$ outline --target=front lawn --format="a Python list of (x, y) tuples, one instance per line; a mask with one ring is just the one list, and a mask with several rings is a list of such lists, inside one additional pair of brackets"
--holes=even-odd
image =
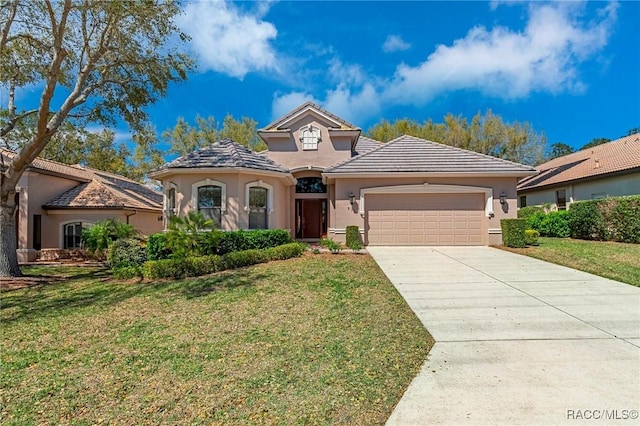
[(633, 244), (554, 238), (539, 238), (539, 246), (532, 246), (522, 249), (507, 249), (515, 252), (554, 263), (562, 265), (626, 283), (636, 286), (640, 286), (640, 245)]
[(306, 255), (301, 258), (279, 261), (194, 279), (148, 283), (113, 281), (103, 268), (33, 268), (26, 273), (51, 275), (51, 283), (1, 293), (0, 327), (2, 336), (0, 384), (1, 424), (162, 424), (383, 424), (426, 358), (433, 341), (371, 258), (365, 255)]

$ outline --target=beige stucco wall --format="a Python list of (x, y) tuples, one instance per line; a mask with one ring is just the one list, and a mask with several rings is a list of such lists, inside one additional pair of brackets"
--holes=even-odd
[[(308, 114), (291, 123), (290, 127), (291, 131), (291, 137), (269, 140), (268, 143), (269, 148), (268, 157), (274, 161), (290, 169), (311, 166), (325, 168), (346, 160), (351, 157), (351, 143), (348, 137), (339, 137), (335, 136), (331, 137), (327, 128), (329, 124), (316, 115)], [(321, 130), (321, 140), (318, 144), (318, 150), (303, 150), (300, 138), (300, 129), (310, 124)]]
[[(335, 207), (331, 213), (330, 230), (329, 236), (339, 241), (344, 242), (344, 234), (346, 226), (353, 225), (359, 226), (362, 232), (365, 228), (365, 219), (360, 213), (358, 200), (352, 207), (349, 201), (349, 194), (353, 193), (359, 201), (360, 189), (388, 186), (405, 185), (421, 185), (427, 182), (434, 185), (455, 185), (491, 188), (493, 192), (493, 208), (494, 216), (485, 220), (486, 231), (488, 236), (487, 240), (489, 244), (501, 244), (500, 220), (506, 218), (515, 218), (517, 214), (516, 197), (516, 187), (517, 179), (509, 177), (505, 178), (427, 178), (423, 177), (413, 178), (351, 178), (335, 179), (335, 199), (330, 205)], [(504, 206), (500, 204), (499, 195), (504, 191), (507, 195), (507, 202)]]
[(630, 174), (571, 184), (543, 189), (538, 191), (522, 192), (519, 195), (527, 197), (526, 201), (528, 206), (550, 203), (555, 206), (556, 198), (556, 190), (565, 189), (568, 203), (578, 201), (589, 200), (597, 198), (632, 195), (636, 195), (640, 194), (640, 172)]
[(59, 245), (44, 246), (45, 236), (45, 232), (44, 228), (46, 211), (40, 207), (60, 194), (78, 185), (80, 182), (73, 180), (29, 171), (24, 173), (19, 182), (21, 188), (20, 195), (19, 226), (18, 233), (19, 237), (18, 242), (18, 249), (29, 249), (33, 248), (33, 215), (39, 214), (43, 216), (42, 220), (43, 228), (42, 241), (43, 247), (57, 248)]
[(61, 210), (49, 211), (48, 214), (42, 216), (42, 248), (64, 248), (63, 235), (63, 226), (68, 223), (75, 222), (80, 222), (90, 224), (94, 224), (99, 221), (107, 219), (116, 219), (127, 224), (127, 216), (129, 216), (128, 222), (144, 235), (148, 235), (162, 231), (162, 220), (159, 221), (160, 213), (144, 212), (139, 211), (135, 213), (131, 211), (113, 210), (88, 210), (74, 209), (73, 211), (65, 210)]
[(221, 230), (248, 229), (249, 213), (244, 209), (247, 205), (246, 194), (246, 185), (251, 182), (260, 181), (272, 187), (272, 210), (269, 214), (268, 221), (269, 228), (274, 229), (278, 228), (289, 229), (288, 223), (290, 217), (291, 201), (289, 186), (284, 178), (245, 172), (241, 173), (200, 173), (176, 174), (163, 179), (163, 186), (165, 194), (172, 184), (176, 187), (176, 206), (179, 216), (183, 216), (198, 206), (193, 202), (192, 185), (208, 179), (226, 184), (226, 208), (221, 217)]
[(22, 177), (19, 183), (20, 189), (20, 201), (18, 235), (18, 249), (33, 250), (33, 215), (41, 215), (42, 232), (41, 237), (41, 248), (62, 248), (64, 243), (62, 237), (64, 223), (81, 222), (92, 223), (109, 218), (117, 218), (123, 222), (127, 220), (126, 216), (130, 214), (130, 223), (146, 236), (162, 230), (162, 221), (157, 221), (161, 213), (137, 212), (134, 216), (132, 211), (110, 210), (82, 210), (78, 209), (49, 211), (42, 209), (42, 206), (57, 196), (81, 183), (75, 180), (28, 171)]

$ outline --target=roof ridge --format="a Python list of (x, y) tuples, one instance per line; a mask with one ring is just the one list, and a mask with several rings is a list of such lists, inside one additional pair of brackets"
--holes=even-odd
[(355, 129), (359, 129), (359, 128), (346, 120), (336, 115), (317, 104), (311, 101), (305, 101), (304, 103), (295, 108), (289, 112), (274, 120), (261, 129), (259, 130), (265, 130), (271, 128), (275, 126), (279, 123), (285, 121), (299, 112), (309, 107), (313, 107), (324, 114), (346, 126)]

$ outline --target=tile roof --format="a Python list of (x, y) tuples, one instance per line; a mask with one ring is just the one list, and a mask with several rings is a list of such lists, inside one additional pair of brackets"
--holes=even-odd
[(349, 129), (358, 130), (359, 128), (343, 119), (312, 102), (308, 101), (296, 108), (292, 111), (270, 123), (261, 130), (264, 131), (271, 131), (280, 129), (282, 124), (287, 122), (290, 118), (295, 116), (306, 109), (314, 109), (340, 123), (342, 129)]
[[(140, 183), (122, 176), (78, 165), (69, 165), (38, 157), (30, 164), (29, 169), (47, 174), (52, 174), (80, 182), (78, 185), (62, 193), (43, 205), (45, 209), (68, 208), (124, 208), (162, 211), (163, 198), (162, 194)], [(0, 154), (6, 159), (11, 159), (16, 153), (0, 148)]]
[(368, 152), (382, 145), (382, 142), (377, 141), (373, 139), (360, 135), (355, 147), (353, 154), (356, 155), (360, 155)]
[(536, 167), (541, 172), (536, 176), (529, 177), (521, 180), (518, 185), (518, 190), (529, 190), (542, 187), (561, 184), (567, 182), (583, 179), (594, 178), (613, 173), (618, 173), (640, 169), (640, 132), (610, 142), (553, 159)]
[(172, 168), (199, 168), (203, 167), (214, 168), (243, 168), (263, 170), (287, 173), (290, 171), (279, 165), (263, 155), (258, 154), (243, 146), (229, 139), (224, 139), (215, 142), (165, 164), (156, 171)]
[(325, 170), (325, 173), (383, 173), (406, 172), (437, 173), (453, 173), (468, 174), (479, 173), (483, 174), (494, 173), (513, 173), (525, 175), (535, 173), (535, 168), (467, 150), (461, 149), (407, 135), (403, 135), (372, 150)]

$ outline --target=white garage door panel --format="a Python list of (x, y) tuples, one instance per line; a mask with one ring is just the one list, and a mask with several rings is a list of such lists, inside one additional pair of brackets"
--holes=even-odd
[(484, 194), (373, 194), (366, 197), (368, 232), (369, 245), (485, 245), (484, 212)]

